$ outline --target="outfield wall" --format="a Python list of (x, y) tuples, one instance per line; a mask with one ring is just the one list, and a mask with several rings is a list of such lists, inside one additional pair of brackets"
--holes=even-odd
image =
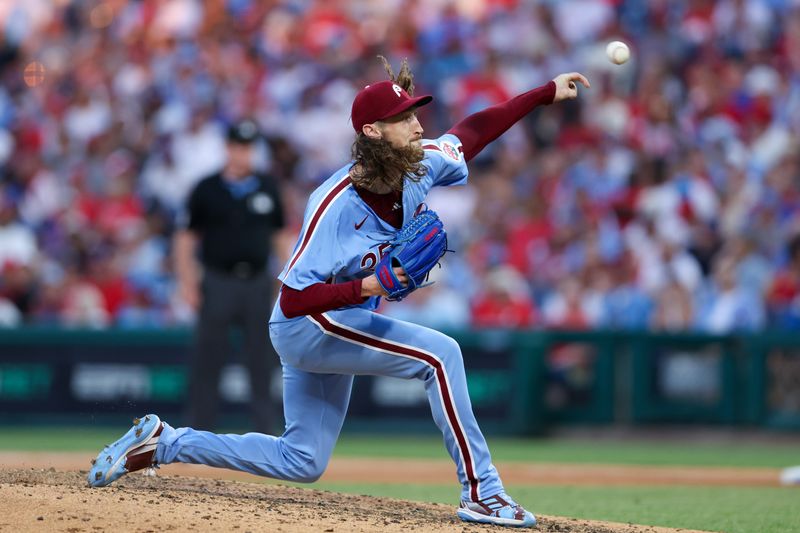
[[(569, 424), (630, 425), (681, 423), (760, 426), (800, 432), (800, 336), (786, 333), (740, 336), (611, 332), (526, 332), (487, 331), (451, 333), (461, 343), (468, 371), (468, 381), (475, 411), (487, 433), (536, 434), (552, 426)], [(191, 335), (187, 330), (127, 331), (95, 331), (20, 329), (0, 331), (0, 424), (118, 420), (119, 413), (159, 412), (180, 423), (186, 390), (186, 364), (190, 355)], [(354, 386), (347, 427), (407, 431), (434, 431), (424, 390), (418, 381), (359, 376)], [(249, 391), (247, 371), (233, 351), (220, 381), (224, 415), (231, 424), (246, 424)], [(274, 397), (281, 395), (280, 372), (270, 377)]]

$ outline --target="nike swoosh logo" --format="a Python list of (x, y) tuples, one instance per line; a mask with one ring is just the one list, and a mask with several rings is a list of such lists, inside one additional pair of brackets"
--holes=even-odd
[(359, 230), (363, 225), (367, 219), (369, 215), (365, 215), (364, 219), (359, 223), (355, 223), (354, 226), (355, 230)]

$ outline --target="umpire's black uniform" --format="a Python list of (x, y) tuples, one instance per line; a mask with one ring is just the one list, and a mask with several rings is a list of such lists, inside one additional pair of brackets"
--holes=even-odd
[[(188, 228), (199, 240), (202, 268), (201, 299), (192, 360), (190, 367), (188, 422), (192, 428), (213, 430), (216, 421), (219, 401), (218, 387), (221, 369), (232, 351), (230, 340), (232, 326), (240, 327), (243, 356), (249, 368), (255, 431), (271, 433), (274, 429), (276, 407), (270, 396), (271, 374), (280, 362), (269, 340), (268, 321), (271, 311), (274, 280), (267, 269), (273, 232), (284, 225), (282, 203), (277, 186), (269, 176), (258, 174), (232, 180), (219, 173), (201, 180), (191, 193), (187, 204)], [(231, 127), (228, 134), (229, 150), (232, 144), (250, 144), (256, 139), (257, 131), (250, 122)]]

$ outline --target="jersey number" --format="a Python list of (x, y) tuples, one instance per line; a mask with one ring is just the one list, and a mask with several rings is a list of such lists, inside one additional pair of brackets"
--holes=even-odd
[(389, 243), (383, 243), (378, 246), (378, 256), (373, 252), (369, 252), (362, 257), (360, 265), (362, 269), (366, 270), (368, 269), (373, 270), (377, 264), (379, 257), (383, 257), (385, 255), (385, 251), (391, 246)]

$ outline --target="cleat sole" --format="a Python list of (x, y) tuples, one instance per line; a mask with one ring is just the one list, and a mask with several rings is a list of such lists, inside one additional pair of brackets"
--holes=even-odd
[[(128, 454), (133, 450), (141, 446), (151, 438), (161, 427), (161, 421), (157, 416), (149, 415), (143, 419), (137, 418), (133, 420), (137, 423), (132, 427), (118, 440), (104, 448), (92, 462), (93, 466), (87, 476), (88, 485), (94, 487), (102, 487), (111, 483), (128, 472), (125, 467)], [(102, 463), (103, 467), (99, 468)]]

